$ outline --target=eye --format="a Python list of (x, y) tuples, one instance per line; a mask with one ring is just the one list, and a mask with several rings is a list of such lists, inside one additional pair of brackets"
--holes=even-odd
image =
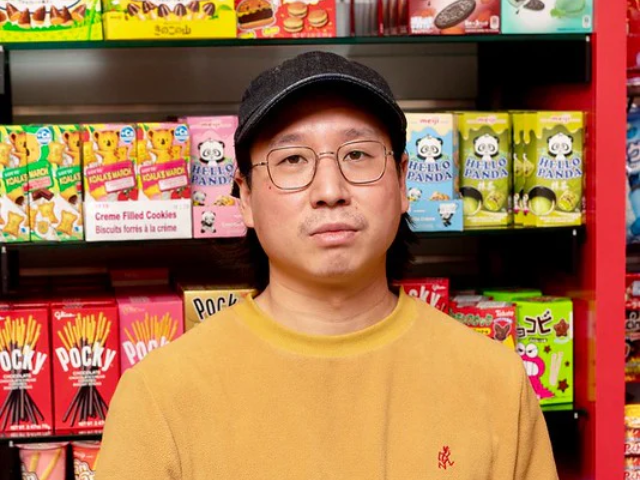
[(300, 155), (293, 154), (295, 155), (290, 155), (281, 160), (277, 164), (277, 166), (300, 166), (304, 165), (308, 163), (307, 159)]
[(370, 156), (366, 152), (359, 150), (354, 150), (347, 153), (344, 158), (344, 161), (351, 162), (356, 161), (360, 161), (368, 159)]
[(517, 346), (517, 353), (521, 356), (525, 354), (525, 348), (524, 344), (520, 343), (518, 343)]
[(538, 348), (533, 344), (531, 344), (526, 347), (526, 355), (530, 358), (534, 358), (538, 356)]

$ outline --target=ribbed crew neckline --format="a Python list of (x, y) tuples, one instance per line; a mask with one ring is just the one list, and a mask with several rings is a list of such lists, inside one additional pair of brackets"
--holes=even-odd
[(393, 311), (384, 319), (365, 329), (343, 335), (318, 335), (301, 333), (284, 326), (265, 313), (255, 302), (252, 295), (248, 295), (243, 302), (238, 303), (234, 308), (241, 322), (260, 338), (278, 348), (294, 353), (303, 355), (327, 357), (340, 357), (365, 353), (389, 344), (399, 338), (415, 321), (416, 313), (415, 303), (400, 289), (398, 301)]

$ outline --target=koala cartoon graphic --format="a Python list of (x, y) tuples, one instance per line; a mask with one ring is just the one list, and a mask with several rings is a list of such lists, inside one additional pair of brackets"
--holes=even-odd
[(221, 141), (211, 139), (207, 139), (198, 145), (199, 157), (199, 161), (205, 165), (222, 163), (225, 159), (224, 154), (224, 143)]
[(499, 151), (499, 138), (495, 136), (488, 134), (484, 134), (480, 136), (475, 138), (474, 143), (474, 150), (476, 155), (482, 158), (483, 161), (491, 161), (493, 157), (497, 155)]
[(202, 213), (201, 220), (201, 233), (216, 233), (215, 222), (216, 218), (216, 214), (211, 211), (206, 211)]
[(457, 205), (454, 203), (443, 203), (439, 205), (439, 214), (443, 223), (443, 226), (448, 227), (452, 226), (452, 220), (457, 210)]
[(408, 200), (413, 203), (419, 201), (422, 195), (422, 194), (421, 190), (415, 187), (413, 187), (408, 190), (407, 195)]
[(566, 161), (568, 156), (572, 154), (573, 148), (573, 137), (563, 133), (559, 133), (552, 136), (548, 138), (548, 151), (550, 155), (554, 156), (556, 161)]
[(202, 191), (193, 191), (192, 197), (193, 205), (196, 206), (204, 206), (206, 201), (206, 196), (207, 198), (206, 192)]
[(443, 143), (442, 139), (429, 135), (428, 135), (416, 141), (417, 152), (417, 156), (421, 159), (427, 162), (434, 162), (442, 157), (442, 151)]

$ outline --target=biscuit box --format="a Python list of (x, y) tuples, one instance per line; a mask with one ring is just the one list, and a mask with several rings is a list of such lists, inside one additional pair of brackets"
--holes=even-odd
[(536, 34), (559, 33), (593, 33), (593, 0), (502, 0), (502, 34)]
[(510, 349), (515, 351), (516, 327), (516, 309), (513, 303), (509, 302), (500, 302), (485, 300), (481, 300), (476, 302), (452, 302), (448, 312), (451, 317), (472, 328), (476, 331), (486, 336), (502, 343)]
[(460, 154), (461, 161), (460, 190), (463, 197), (464, 223), (465, 228), (509, 226), (513, 219), (511, 203), (513, 174), (511, 147), (512, 143), (510, 114), (506, 113), (463, 112), (459, 114)]
[(121, 374), (144, 358), (148, 353), (173, 341), (182, 334), (184, 329), (183, 314), (183, 306), (181, 298), (173, 293), (166, 292), (160, 293), (147, 292), (133, 295), (118, 295), (117, 300), (119, 312)]
[(523, 163), (523, 173), (525, 178), (522, 202), (524, 207), (524, 225), (540, 227), (561, 226), (572, 226), (582, 224), (585, 206), (584, 189), (584, 114), (580, 112), (538, 112), (526, 114), (526, 127), (529, 131), (529, 142), (526, 146), (527, 155)]
[(184, 308), (185, 332), (198, 325), (205, 320), (225, 308), (231, 307), (241, 300), (247, 295), (254, 295), (257, 291), (251, 288), (237, 287), (226, 287), (211, 285), (184, 283), (178, 286), (183, 298)]
[(68, 434), (101, 430), (104, 425), (109, 405), (120, 376), (120, 368), (118, 330), (118, 309), (114, 299), (106, 297), (66, 299), (55, 300), (51, 305), (51, 332), (54, 357), (53, 364), (54, 406), (54, 428), (56, 433)]
[(26, 149), (26, 136), (21, 127), (0, 127), (0, 242), (26, 242), (30, 240), (28, 188), (28, 171)]
[(517, 312), (517, 352), (523, 360), (525, 369), (541, 405), (553, 409), (562, 409), (573, 403), (573, 310), (572, 301), (567, 298), (543, 296), (516, 300)]
[(101, 0), (57, 0), (53, 1), (43, 0), (0, 0), (0, 43), (21, 42), (77, 41), (98, 40), (103, 39), (101, 4)]
[(79, 125), (52, 125), (48, 126), (23, 126), (25, 134), (30, 158), (28, 163), (29, 217), (31, 241), (78, 241), (84, 239), (84, 233), (82, 201), (83, 193), (81, 170), (81, 133)]
[(627, 115), (626, 156), (626, 165), (627, 181), (626, 188), (627, 192), (626, 219), (627, 243), (634, 243), (640, 241), (640, 112), (636, 111), (632, 111)]
[(462, 202), (459, 198), (458, 186), (459, 178), (458, 139), (455, 114), (416, 114), (408, 113), (407, 118), (407, 151), (409, 158), (406, 181), (412, 227), (416, 231), (461, 231), (463, 227)]
[(42, 302), (35, 304), (16, 304), (3, 311), (0, 317), (0, 406), (0, 434), (53, 431), (53, 409), (51, 391), (51, 354), (49, 340), (49, 306)]
[(395, 285), (402, 287), (405, 292), (412, 297), (418, 298), (435, 308), (444, 312), (447, 312), (449, 308), (449, 278), (422, 278), (420, 279), (410, 279), (399, 281)]
[(240, 212), (238, 200), (231, 195), (236, 167), (234, 143), (234, 135), (238, 121), (236, 116), (222, 116), (220, 117), (193, 117), (185, 119), (191, 133), (191, 189), (193, 216), (193, 237), (198, 238), (231, 237), (243, 237), (247, 232)]
[(237, 16), (238, 38), (328, 38), (336, 37), (336, 0), (298, 0), (294, 1), (268, 0), (236, 0), (235, 5)]
[(495, 301), (506, 302), (512, 302), (517, 299), (529, 298), (542, 296), (542, 292), (537, 289), (523, 288), (511, 287), (513, 288), (489, 289), (482, 290), (482, 295), (489, 297)]
[(445, 35), (468, 34), (500, 34), (501, 18), (501, 9), (500, 0), (485, 0), (481, 1), (471, 0), (409, 0), (409, 34)]
[(193, 39), (220, 38), (236, 38), (236, 17), (233, 0), (106, 0), (104, 16), (105, 37), (109, 40), (126, 39), (160, 39), (189, 38)]

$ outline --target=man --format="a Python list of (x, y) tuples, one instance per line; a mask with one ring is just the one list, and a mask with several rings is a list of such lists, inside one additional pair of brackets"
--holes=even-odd
[(156, 351), (123, 376), (110, 408), (96, 480), (187, 479), (191, 480), (376, 479), (401, 480), (555, 480), (557, 476), (544, 421), (520, 359), (499, 343), (483, 337), (418, 300), (389, 290), (390, 275), (399, 265), (389, 263), (389, 255), (402, 255), (407, 206), (406, 190), (405, 119), (385, 81), (376, 72), (335, 55), (315, 52), (300, 56), (260, 75), (249, 87), (242, 101), (236, 147), (240, 172), (237, 177), (244, 220), (265, 255), (262, 293), (220, 313), (174, 343)]

